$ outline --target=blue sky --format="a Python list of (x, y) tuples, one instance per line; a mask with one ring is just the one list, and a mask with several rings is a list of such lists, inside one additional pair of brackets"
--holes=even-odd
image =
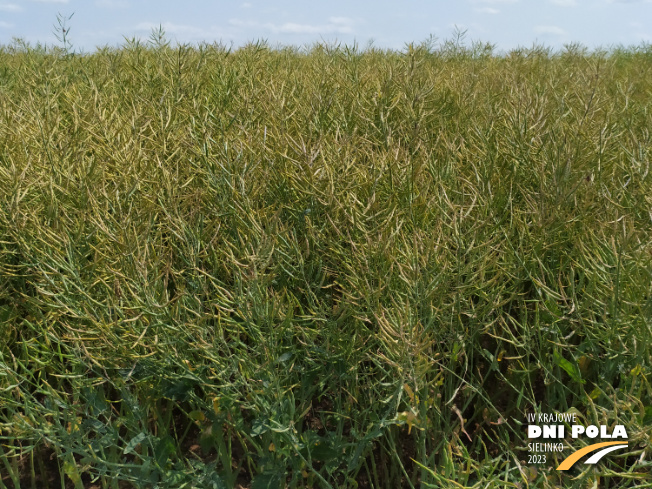
[(466, 39), (494, 43), (500, 51), (531, 46), (535, 43), (560, 49), (565, 43), (578, 42), (590, 47), (608, 47), (616, 45), (638, 45), (652, 42), (652, 0), (443, 0), (363, 1), (339, 0), (317, 1), (279, 0), (212, 1), (204, 0), (169, 1), (165, 0), (0, 0), (0, 44), (9, 44), (15, 36), (31, 43), (58, 44), (53, 32), (58, 12), (67, 17), (71, 14), (69, 38), (75, 50), (91, 51), (98, 45), (121, 45), (126, 37), (147, 39), (155, 27), (162, 26), (171, 40), (183, 43), (220, 41), (238, 46), (250, 41), (265, 39), (273, 46), (278, 44), (305, 45), (320, 41), (338, 41), (351, 46), (355, 41), (363, 48), (371, 39), (377, 47), (402, 49), (406, 43), (423, 41), (432, 35), (441, 40), (450, 39), (456, 27), (467, 32)]

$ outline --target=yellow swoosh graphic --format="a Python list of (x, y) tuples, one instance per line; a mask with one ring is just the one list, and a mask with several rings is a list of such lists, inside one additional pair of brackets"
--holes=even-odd
[(575, 452), (570, 455), (558, 466), (556, 470), (561, 471), (570, 469), (577, 461), (585, 455), (589, 453), (597, 450), (604, 447), (616, 445), (626, 445), (625, 441), (616, 441), (612, 442), (604, 442), (590, 445), (583, 448)]

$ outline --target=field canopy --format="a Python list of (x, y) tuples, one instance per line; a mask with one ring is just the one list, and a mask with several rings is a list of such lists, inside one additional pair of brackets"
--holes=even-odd
[(456, 487), (500, 483), (571, 487), (573, 473), (556, 472), (553, 453), (538, 472), (526, 467), (526, 412), (574, 412), (587, 424), (626, 425), (630, 448), (610, 457), (578, 480), (609, 479), (611, 488), (649, 479), (650, 377), (652, 179), (650, 175), (652, 52), (649, 47), (590, 52), (574, 44), (557, 53), (539, 46), (495, 56), (489, 46), (411, 44), (402, 52), (329, 45), (272, 49), (260, 42), (233, 51), (219, 45), (173, 46), (159, 38), (149, 45), (135, 42), (85, 55), (17, 43), (0, 48), (0, 485), (57, 484), (150, 487), (376, 487)]

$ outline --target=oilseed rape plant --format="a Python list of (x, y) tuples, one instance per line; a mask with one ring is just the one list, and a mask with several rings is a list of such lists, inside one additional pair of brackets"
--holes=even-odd
[[(652, 274), (652, 178), (650, 174), (652, 51), (649, 46), (590, 51), (573, 44), (558, 52), (540, 46), (497, 54), (490, 45), (454, 42), (411, 44), (403, 52), (333, 44), (272, 48), (262, 41), (234, 49), (218, 44), (174, 45), (161, 36), (149, 43), (133, 40), (87, 54), (17, 42), (0, 48), (0, 487), (148, 488), (647, 487), (650, 483)], [(626, 426), (627, 446), (593, 466), (578, 464), (567, 472), (554, 470), (568, 453), (547, 453), (547, 465), (528, 464), (527, 412), (574, 412), (584, 426)], [(574, 450), (594, 441), (568, 439), (555, 441)]]

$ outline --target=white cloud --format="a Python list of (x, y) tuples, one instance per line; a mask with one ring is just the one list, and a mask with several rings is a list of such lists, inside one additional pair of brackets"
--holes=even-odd
[(288, 22), (281, 24), (268, 23), (262, 24), (258, 22), (250, 20), (230, 19), (228, 24), (238, 27), (244, 27), (257, 28), (262, 27), (275, 33), (290, 34), (349, 34), (354, 32), (353, 27), (354, 21), (347, 17), (330, 17), (327, 23), (321, 24), (307, 24)]
[(500, 10), (490, 7), (482, 7), (484, 8), (480, 8), (476, 9), (477, 14), (478, 13), (495, 15), (500, 13)]
[(239, 19), (235, 18), (237, 19), (231, 19), (227, 22), (231, 25), (237, 27), (258, 27), (261, 25), (258, 22), (249, 20), (243, 20)]
[(18, 5), (14, 4), (0, 4), (0, 11), (9, 12), (18, 12), (22, 11), (22, 7)]
[(99, 7), (105, 8), (116, 9), (123, 9), (128, 7), (129, 5), (126, 0), (96, 0), (95, 5)]
[(0, 21), (0, 28), (12, 28), (13, 26), (14, 25), (3, 21)]
[(349, 34), (353, 32), (351, 22), (342, 18), (331, 18), (327, 24), (319, 25), (306, 24), (286, 23), (279, 26), (273, 25), (269, 25), (274, 32), (297, 34), (328, 34), (332, 33)]
[(535, 26), (534, 30), (537, 34), (550, 35), (560, 36), (566, 33), (563, 29), (557, 26), (547, 25), (540, 26)]
[(249, 9), (252, 8), (252, 4), (249, 2), (245, 2), (241, 4), (241, 8)]
[(570, 7), (577, 6), (577, 1), (575, 0), (549, 0), (550, 2), (551, 3), (559, 6), (566, 7)]
[(323, 31), (319, 26), (307, 24), (300, 24), (289, 22), (281, 25), (278, 25), (270, 23), (265, 24), (265, 27), (271, 30), (276, 33), (308, 34), (317, 34)]
[(58, 3), (65, 4), (69, 3), (69, 0), (30, 0), (34, 2), (45, 3)]
[(346, 34), (354, 32), (350, 26), (344, 26), (331, 23), (323, 25), (301, 24), (288, 22), (281, 25), (270, 24), (265, 24), (265, 26), (274, 32), (294, 34), (322, 34), (337, 33)]

